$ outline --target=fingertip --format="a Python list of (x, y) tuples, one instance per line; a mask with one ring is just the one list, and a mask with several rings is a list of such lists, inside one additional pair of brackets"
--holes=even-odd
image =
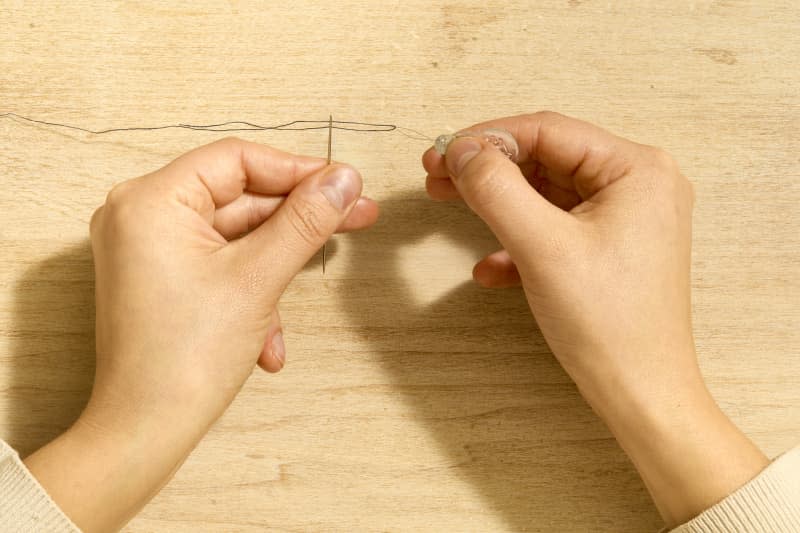
[(479, 285), (485, 288), (491, 288), (491, 275), (483, 261), (482, 261), (475, 264), (472, 271), (472, 276), (475, 282)]
[(445, 163), (444, 157), (440, 154), (432, 147), (423, 154), (422, 161), (423, 167), (430, 177), (447, 178), (449, 175)]
[(521, 285), (521, 279), (518, 270), (508, 254), (505, 250), (501, 250), (486, 257), (475, 265), (473, 269), (473, 279), (480, 285), (487, 288), (502, 288), (515, 287)]
[(283, 365), (272, 356), (268, 354), (264, 354), (262, 353), (258, 360), (257, 365), (264, 371), (272, 374), (277, 373), (283, 368)]
[(435, 164), (436, 156), (440, 157), (437, 151), (431, 145), (423, 154), (421, 160), (423, 166), (427, 171), (430, 164)]
[(365, 229), (371, 226), (378, 220), (380, 213), (380, 208), (377, 202), (367, 197), (360, 197), (356, 202), (346, 218), (336, 231), (339, 233)]
[(437, 201), (443, 201), (456, 200), (462, 198), (450, 179), (444, 179), (428, 176), (426, 179), (426, 190), (430, 198)]
[(370, 225), (376, 221), (380, 214), (380, 207), (378, 203), (374, 199), (364, 196), (359, 198), (354, 207), (354, 209), (358, 209), (369, 215), (371, 222), (368, 224)]
[(259, 357), (257, 364), (264, 370), (270, 373), (277, 373), (285, 366), (286, 353), (285, 346), (282, 335), (282, 331), (278, 330), (266, 341)]

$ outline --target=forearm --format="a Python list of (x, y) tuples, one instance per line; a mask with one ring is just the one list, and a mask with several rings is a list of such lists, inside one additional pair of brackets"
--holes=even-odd
[(770, 461), (733, 423), (719, 408), (705, 386), (698, 371), (697, 375), (679, 376), (672, 380), (666, 375), (662, 390), (646, 391), (640, 390), (637, 384), (630, 386), (620, 383), (598, 390), (588, 391), (584, 394), (606, 423), (640, 474), (666, 524), (671, 527), (687, 521), (718, 502), (757, 475)]

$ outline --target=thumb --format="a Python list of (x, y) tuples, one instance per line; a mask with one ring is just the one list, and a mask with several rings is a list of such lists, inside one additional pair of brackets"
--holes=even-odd
[(445, 156), (445, 162), (452, 181), (463, 199), (474, 212), (484, 220), (517, 263), (524, 262), (532, 246), (539, 252), (545, 252), (564, 240), (553, 237), (565, 232), (576, 221), (571, 216), (546, 200), (534, 189), (523, 175), (519, 167), (493, 145), (482, 139), (470, 137), (458, 137), (448, 146)]
[(285, 287), (331, 236), (345, 219), (361, 194), (362, 186), (361, 175), (352, 167), (340, 164), (332, 164), (306, 178), (295, 187), (275, 213), (255, 230), (240, 240), (248, 262), (255, 262), (258, 270), (268, 273), (270, 283), (274, 283), (279, 295)]

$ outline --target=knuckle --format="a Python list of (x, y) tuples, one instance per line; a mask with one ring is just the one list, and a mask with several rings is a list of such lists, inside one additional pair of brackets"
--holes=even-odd
[(113, 186), (108, 193), (106, 199), (106, 205), (112, 208), (124, 204), (129, 193), (131, 186), (129, 181), (126, 181)]
[(649, 180), (645, 180), (651, 192), (656, 195), (666, 194), (678, 197), (690, 191), (687, 187), (688, 181), (681, 172), (676, 161), (670, 153), (658, 147), (649, 146), (645, 146), (643, 154), (642, 169), (648, 169)]
[(92, 217), (89, 221), (89, 230), (90, 232), (100, 224), (100, 216), (102, 215), (104, 207), (106, 206), (102, 205), (93, 211)]
[(234, 136), (227, 136), (215, 142), (216, 145), (225, 149), (229, 149), (234, 150), (238, 149), (244, 142), (241, 138)]
[(222, 158), (227, 161), (236, 162), (241, 162), (244, 156), (246, 141), (234, 136), (228, 136), (195, 150), (196, 157), (195, 166), (204, 166), (205, 157)]
[(315, 246), (327, 239), (327, 234), (326, 227), (324, 223), (324, 208), (318, 203), (309, 199), (298, 199), (288, 205), (290, 212), (289, 220), (297, 235), (308, 245)]
[(537, 119), (543, 122), (559, 120), (566, 117), (562, 114), (554, 111), (548, 110), (542, 110), (537, 112), (530, 115), (531, 118)]
[(103, 213), (102, 218), (105, 224), (112, 226), (119, 226), (123, 229), (127, 228), (130, 224), (131, 220), (135, 219), (137, 210), (136, 205), (135, 184), (135, 180), (130, 180), (121, 183), (113, 187), (107, 195), (106, 201), (105, 205), (101, 208)]
[(101, 206), (95, 210), (90, 220), (89, 227), (90, 237), (98, 233), (101, 222), (101, 217), (105, 206)]
[(672, 170), (677, 170), (678, 166), (677, 163), (670, 153), (663, 149), (658, 147), (649, 147), (649, 154), (653, 161), (661, 168)]

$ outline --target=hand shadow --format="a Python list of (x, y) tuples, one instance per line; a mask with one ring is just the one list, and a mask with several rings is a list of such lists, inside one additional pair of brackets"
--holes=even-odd
[[(348, 273), (343, 282), (343, 307), (405, 401), (413, 407), (418, 421), (432, 433), (452, 463), (435, 467), (455, 471), (481, 493), (490, 508), (501, 515), (511, 530), (579, 531), (576, 523), (591, 524), (593, 530), (635, 531), (656, 530), (661, 524), (637, 475), (600, 421), (591, 412), (549, 352), (530, 315), (521, 290), (487, 291), (470, 282), (460, 285), (427, 307), (413, 302), (413, 289), (404, 280), (397, 250), (432, 237), (447, 238), (475, 252), (490, 252), (492, 238), (481, 222), (459, 204), (436, 204), (419, 195), (398, 197), (382, 203), (382, 220), (369, 232), (337, 237), (348, 241)], [(11, 351), (11, 382), (5, 393), (9, 399), (1, 435), (24, 457), (59, 434), (76, 419), (90, 394), (94, 371), (94, 318), (93, 273), (90, 244), (85, 241), (32, 266), (15, 285)], [(319, 256), (311, 266), (318, 269)], [(335, 253), (335, 242), (327, 250)]]
[[(441, 470), (457, 473), (481, 492), (490, 509), (499, 514), (511, 530), (579, 531), (582, 523), (594, 530), (635, 531), (657, 530), (661, 523), (637, 474), (605, 427), (589, 408), (552, 355), (534, 322), (521, 289), (487, 290), (468, 280), (427, 306), (414, 303), (415, 287), (410, 286), (401, 270), (400, 250), (429, 240), (448, 240), (468, 249), (478, 257), (500, 247), (483, 223), (459, 203), (435, 203), (420, 195), (409, 195), (383, 201), (380, 222), (369, 232), (345, 236), (348, 241), (349, 270), (343, 281), (343, 307), (402, 397), (413, 408), (417, 421), (431, 432), (451, 461)], [(454, 271), (453, 265), (435, 264), (419, 256), (425, 266), (416, 269), (428, 277)], [(471, 265), (464, 264), (465, 278)], [(431, 468), (421, 461), (420, 468)]]
[(6, 417), (3, 421), (1, 436), (24, 457), (56, 437), (74, 422), (87, 402), (92, 387), (95, 360), (93, 268), (90, 244), (86, 241), (63, 251), (29, 268), (14, 287), (14, 312), (10, 346), (11, 381), (5, 393), (8, 399)]

